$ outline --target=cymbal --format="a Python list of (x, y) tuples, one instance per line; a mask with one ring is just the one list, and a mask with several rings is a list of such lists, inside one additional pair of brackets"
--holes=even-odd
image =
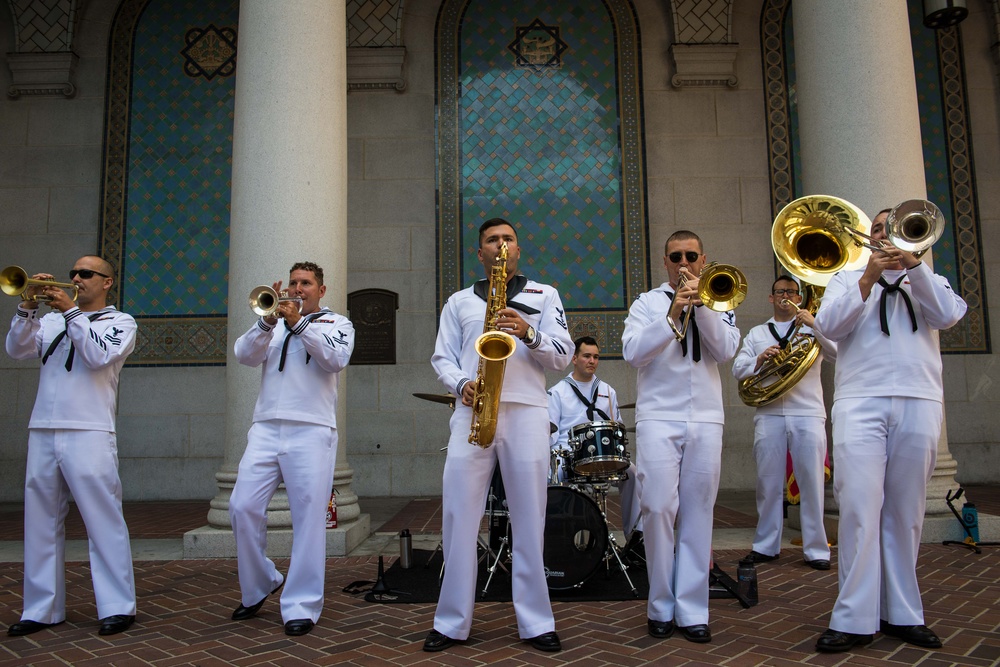
[(412, 396), (429, 401), (448, 405), (454, 408), (456, 397), (450, 393), (440, 394), (418, 393), (413, 393)]
[(636, 406), (636, 402), (631, 402), (633, 403), (620, 404), (619, 407), (621, 409), (634, 409)]

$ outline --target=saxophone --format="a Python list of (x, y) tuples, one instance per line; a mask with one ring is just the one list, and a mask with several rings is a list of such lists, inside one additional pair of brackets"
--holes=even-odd
[(507, 278), (506, 267), (508, 248), (504, 242), (490, 272), (486, 312), (483, 332), (475, 341), (475, 349), (480, 358), (474, 386), (475, 392), (472, 404), (473, 414), (468, 442), (485, 449), (491, 445), (496, 433), (497, 419), (506, 361), (515, 351), (517, 341), (512, 335), (498, 330), (497, 325), (500, 310), (506, 308), (506, 294)]

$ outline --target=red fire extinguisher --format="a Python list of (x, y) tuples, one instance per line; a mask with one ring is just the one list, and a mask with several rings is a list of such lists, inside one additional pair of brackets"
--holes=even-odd
[(333, 489), (331, 493), (330, 499), (327, 512), (326, 523), (326, 528), (328, 529), (337, 528), (337, 508), (335, 496), (335, 489)]

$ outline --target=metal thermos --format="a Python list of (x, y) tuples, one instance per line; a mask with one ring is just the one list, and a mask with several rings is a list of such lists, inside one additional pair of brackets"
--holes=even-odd
[(412, 538), (409, 529), (403, 529), (400, 534), (400, 568), (407, 569), (411, 568), (413, 555), (412, 550)]
[(739, 591), (752, 606), (756, 604), (759, 600), (758, 596), (757, 575), (754, 562), (748, 559), (741, 559), (739, 563), (737, 571), (737, 582)]

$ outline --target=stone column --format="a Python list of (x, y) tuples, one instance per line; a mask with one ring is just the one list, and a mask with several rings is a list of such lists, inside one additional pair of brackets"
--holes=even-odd
[[(911, 198), (926, 198), (917, 95), (906, 0), (870, 0), (846, 3), (823, 0), (793, 0), (793, 23), (796, 53), (796, 94), (800, 127), (803, 194), (827, 194), (847, 199), (872, 216), (879, 210)], [(939, 441), (937, 465), (927, 491), (927, 515), (947, 514), (960, 531), (944, 500), (947, 489), (958, 487), (953, 477), (958, 467), (949, 451), (944, 427)], [(925, 529), (924, 541), (941, 539)]]
[[(210, 527), (185, 537), (185, 555), (218, 555), (233, 543), (227, 508), (260, 385), (260, 369), (241, 366), (233, 356), (232, 343), (252, 325), (255, 317), (247, 306), (247, 297), (254, 286), (287, 279), (291, 265), (297, 261), (314, 261), (324, 268), (327, 292), (322, 304), (346, 315), (347, 249), (346, 12), (344, 1), (301, 0), (291, 3), (268, 0), (243, 0), (240, 5), (233, 158), (230, 240), (226, 439), (223, 468), (216, 475), (220, 490), (209, 510)], [(342, 555), (367, 536), (367, 524), (362, 527), (357, 497), (351, 490), (352, 472), (346, 461), (345, 373), (341, 374), (338, 414), (339, 448), (335, 473), (340, 530), (328, 540), (328, 553)], [(269, 552), (280, 555), (290, 543), (290, 517), (287, 498), (282, 488), (269, 506)], [(363, 529), (359, 540), (347, 537), (353, 528)]]

